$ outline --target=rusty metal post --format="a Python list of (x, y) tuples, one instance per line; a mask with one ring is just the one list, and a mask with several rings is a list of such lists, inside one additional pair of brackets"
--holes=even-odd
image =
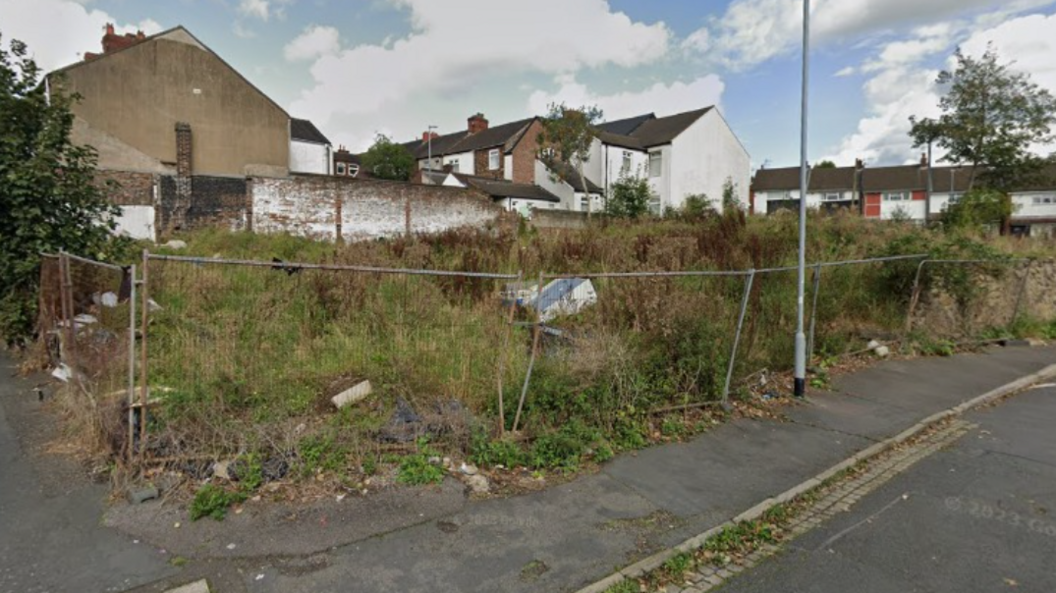
[(745, 286), (736, 329), (726, 376), (722, 397), (722, 405), (724, 409), (729, 409), (729, 395), (736, 358), (743, 326), (756, 272), (750, 269), (745, 280)]
[(904, 338), (907, 338), (912, 328), (913, 316), (920, 297), (921, 288), (920, 287), (920, 282), (924, 266), (931, 260), (925, 259), (920, 262), (914, 280), (904, 328)]
[(512, 432), (516, 432), (519, 426), (519, 423), (537, 356), (542, 324), (542, 296), (545, 277), (544, 273), (540, 273), (539, 277), (538, 292), (535, 305), (536, 311), (536, 322), (533, 327), (533, 336), (531, 352), (528, 367), (519, 400), (514, 422), (512, 428)]
[[(505, 434), (504, 393), (504, 378), (506, 367), (506, 363), (509, 356), (509, 346), (515, 317), (516, 307), (516, 296), (511, 298), (509, 309), (506, 318), (506, 326), (503, 338), (502, 351), (500, 358), (497, 381), (498, 393), (499, 423), (500, 435)], [(520, 285), (523, 280), (523, 271), (519, 271), (515, 286)]]
[(134, 455), (135, 432), (134, 421), (134, 411), (136, 376), (136, 327), (137, 267), (134, 263), (130, 268), (129, 324), (128, 333), (128, 459), (130, 463)]
[(145, 248), (142, 253), (141, 288), (141, 323), (140, 348), (140, 455), (144, 454), (146, 450), (146, 428), (148, 417), (148, 367), (147, 363), (148, 347), (149, 299), (149, 251)]
[(1009, 322), (1010, 328), (1018, 319), (1022, 303), (1025, 297), (1034, 260), (1030, 258), (1027, 263), (1017, 296), (1011, 318)]

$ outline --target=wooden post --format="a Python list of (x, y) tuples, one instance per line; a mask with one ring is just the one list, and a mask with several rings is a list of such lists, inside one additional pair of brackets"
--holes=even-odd
[(61, 297), (64, 303), (65, 330), (67, 337), (67, 351), (68, 365), (72, 374), (76, 376), (76, 331), (74, 319), (76, 315), (72, 287), (72, 280), (70, 272), (69, 257), (64, 251), (60, 253), (60, 273)]

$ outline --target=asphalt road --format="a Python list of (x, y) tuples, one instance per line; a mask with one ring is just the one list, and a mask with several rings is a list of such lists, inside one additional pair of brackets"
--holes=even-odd
[(998, 405), (971, 413), (965, 418), (979, 426), (952, 446), (924, 460), (862, 499), (850, 510), (789, 543), (782, 552), (729, 582), (722, 592), (885, 593), (1056, 592), (1056, 387), (1043, 385)]

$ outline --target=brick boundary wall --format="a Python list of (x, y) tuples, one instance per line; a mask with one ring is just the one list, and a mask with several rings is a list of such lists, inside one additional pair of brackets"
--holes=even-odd
[(461, 227), (489, 228), (502, 220), (504, 211), (486, 195), (475, 190), (440, 186), (429, 186), (398, 182), (311, 175), (296, 175), (289, 178), (252, 178), (248, 185), (250, 198), (248, 226), (256, 232), (285, 232), (327, 240), (355, 241), (397, 236), (409, 233), (434, 233)]
[[(531, 214), (531, 224), (537, 228), (542, 229), (583, 229), (587, 227), (589, 222), (586, 212), (555, 210), (534, 209)], [(601, 217), (596, 214), (595, 217)]]

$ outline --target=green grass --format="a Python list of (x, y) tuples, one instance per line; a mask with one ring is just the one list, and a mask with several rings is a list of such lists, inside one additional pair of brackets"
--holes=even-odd
[[(377, 471), (377, 438), (401, 397), (423, 414), (452, 399), (464, 405), (470, 421), (438, 431), (434, 447), (452, 454), (466, 455), (478, 465), (567, 471), (649, 444), (657, 432), (669, 439), (685, 438), (693, 431), (678, 417), (657, 420), (650, 412), (657, 408), (716, 400), (722, 392), (745, 279), (736, 277), (618, 278), (595, 280), (599, 302), (579, 314), (552, 322), (562, 335), (543, 339), (515, 440), (497, 439), (499, 423), (511, 428), (531, 349), (531, 332), (525, 327), (508, 328), (498, 280), (306, 270), (293, 274), (274, 268), (155, 262), (150, 265), (150, 296), (163, 307), (152, 314), (148, 346), (150, 380), (162, 402), (155, 419), (159, 431), (184, 454), (282, 456), (292, 459), (296, 476)], [(793, 217), (719, 217), (635, 223), (611, 222), (578, 232), (450, 232), (432, 237), (404, 238), (339, 246), (289, 236), (203, 231), (184, 237), (193, 255), (385, 267), (522, 273), (526, 279), (548, 272), (747, 269), (793, 264), (797, 248)], [(863, 335), (898, 332), (902, 329), (916, 262), (825, 268), (818, 298), (816, 352), (825, 359), (864, 347)], [(839, 216), (811, 219), (810, 260), (837, 260), (923, 252), (945, 257), (999, 255), (1001, 250), (978, 241), (917, 228)], [(792, 360), (796, 285), (794, 272), (756, 276), (734, 371), (734, 393), (747, 394), (737, 380), (761, 369), (786, 370)], [(974, 298), (972, 276), (940, 269), (926, 275), (924, 289), (944, 288), (964, 303)], [(336, 414), (328, 398), (365, 379), (375, 390), (365, 401)], [(415, 483), (436, 480), (417, 453), (399, 462), (402, 482)], [(1013, 330), (1018, 334), (1056, 335), (1056, 325), (1032, 321), (1024, 315)], [(945, 336), (923, 336), (921, 351), (945, 354)], [(498, 386), (503, 390), (505, 418), (499, 418)], [(827, 386), (827, 374), (814, 376), (814, 388)]]
[(211, 484), (204, 484), (196, 493), (190, 505), (189, 513), (192, 521), (207, 517), (221, 522), (225, 517), (227, 510), (230, 506), (245, 501), (246, 495), (242, 492), (229, 492), (218, 486)]

